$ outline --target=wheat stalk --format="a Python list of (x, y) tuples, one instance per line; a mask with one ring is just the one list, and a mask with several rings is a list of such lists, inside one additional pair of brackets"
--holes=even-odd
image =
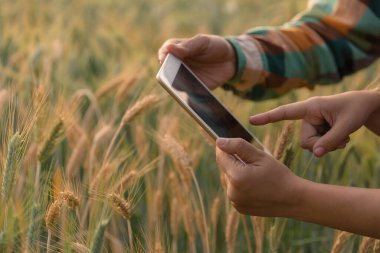
[(126, 111), (123, 116), (121, 122), (112, 139), (108, 147), (104, 158), (106, 162), (108, 159), (115, 145), (117, 138), (124, 127), (131, 121), (145, 110), (152, 107), (153, 106), (158, 102), (159, 102), (159, 98), (155, 95), (147, 95), (140, 100), (136, 102), (133, 106)]
[(252, 226), (253, 226), (256, 248), (255, 252), (258, 253), (262, 253), (263, 249), (263, 244), (265, 225), (265, 219), (264, 217), (252, 216), (251, 219)]
[(67, 190), (65, 191), (61, 191), (58, 196), (58, 198), (61, 202), (66, 203), (66, 204), (69, 208), (73, 209), (79, 206), (80, 199), (71, 191)]
[(347, 242), (350, 238), (352, 235), (353, 234), (344, 231), (340, 231), (337, 236), (333, 244), (331, 251), (331, 253), (338, 253), (342, 252), (343, 249)]
[(171, 235), (173, 236), (172, 245), (172, 252), (175, 253), (178, 251), (178, 245), (179, 227), (180, 223), (179, 206), (178, 199), (175, 197), (173, 197), (171, 201), (170, 208), (170, 227)]
[(113, 78), (104, 84), (99, 86), (100, 88), (96, 91), (95, 96), (99, 99), (118, 86), (125, 80), (125, 73), (123, 73)]
[(90, 253), (90, 249), (86, 246), (85, 245), (78, 242), (73, 242), (72, 245), (72, 249), (77, 253)]
[[(193, 170), (191, 161), (188, 155), (184, 149), (174, 138), (167, 134), (166, 134), (162, 140), (163, 144), (167, 151), (172, 157), (174, 161), (178, 161), (180, 163), (181, 167), (180, 173), (188, 186), (188, 190), (190, 187), (190, 181), (192, 177), (194, 183), (200, 206), (202, 213), (203, 222), (204, 230), (208, 232), (208, 227), (206, 219), (206, 215), (203, 201), (202, 196), (198, 182)], [(210, 251), (208, 235), (206, 232), (204, 237), (206, 246), (204, 251), (208, 252)]]
[(231, 210), (228, 215), (227, 220), (227, 222), (225, 232), (225, 236), (227, 248), (227, 252), (230, 253), (236, 252), (235, 251), (235, 246), (236, 238), (239, 222), (239, 215), (236, 210), (232, 209)]
[(20, 134), (16, 132), (11, 139), (8, 147), (8, 151), (3, 172), (3, 176), (1, 192), (1, 196), (4, 203), (7, 203), (10, 197), (14, 183), (16, 173), (20, 164), (22, 158), (25, 151), (25, 141)]
[(81, 164), (85, 156), (86, 150), (87, 150), (88, 142), (87, 138), (84, 134), (80, 139), (73, 150), (68, 162), (66, 170), (67, 172), (68, 177), (71, 178), (75, 176), (77, 174)]
[(155, 95), (148, 95), (139, 100), (130, 108), (126, 111), (121, 121), (123, 125), (124, 126), (134, 119), (136, 117), (142, 112), (146, 109), (150, 108), (159, 102), (159, 97)]
[(33, 248), (33, 241), (34, 241), (37, 234), (38, 234), (39, 224), (38, 218), (39, 214), (39, 205), (35, 204), (33, 206), (29, 224), (28, 229), (27, 235), (26, 246), (27, 252), (31, 249)]
[(362, 237), (362, 239), (359, 248), (358, 253), (370, 253), (373, 248), (375, 241), (375, 239), (374, 238), (366, 237)]
[(380, 253), (380, 240), (375, 240), (373, 248), (373, 253)]
[(47, 248), (47, 252), (49, 253), (52, 252), (51, 244), (52, 232), (53, 231), (55, 230), (56, 226), (58, 223), (58, 219), (61, 213), (62, 209), (62, 204), (61, 200), (55, 200), (49, 207), (45, 217), (45, 223), (48, 230)]
[(121, 215), (124, 219), (129, 220), (131, 216), (132, 207), (131, 203), (115, 193), (111, 193), (113, 194), (109, 194), (108, 197), (110, 200), (114, 209)]
[(284, 126), (276, 144), (276, 148), (274, 153), (274, 157), (278, 160), (280, 160), (282, 157), (285, 149), (292, 137), (294, 130), (294, 123), (292, 122), (290, 123), (288, 123)]
[(195, 230), (193, 224), (193, 214), (190, 205), (186, 205), (183, 209), (183, 213), (182, 218), (183, 216), (183, 222), (185, 229), (186, 232), (189, 239), (188, 243), (190, 250), (191, 253), (195, 253), (196, 252), (195, 243)]
[(102, 251), (102, 247), (104, 238), (105, 231), (110, 220), (108, 219), (103, 219), (98, 225), (95, 232), (95, 237), (94, 235), (93, 241), (91, 245), (90, 252), (93, 253), (99, 253)]
[(50, 156), (53, 152), (56, 146), (59, 142), (63, 136), (64, 132), (64, 123), (62, 118), (60, 117), (52, 129), (48, 137), (44, 142), (38, 154), (38, 158), (40, 162), (41, 163), (45, 162)]

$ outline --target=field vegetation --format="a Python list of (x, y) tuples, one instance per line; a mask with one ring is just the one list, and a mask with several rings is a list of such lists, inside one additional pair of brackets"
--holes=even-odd
[[(156, 55), (157, 50), (166, 39), (173, 37), (188, 37), (200, 33), (211, 33), (223, 35), (239, 34), (252, 27), (262, 25), (280, 25), (306, 6), (306, 1), (296, 0), (277, 1), (241, 0), (127, 0), (75, 0), (2, 0), (0, 6), (0, 181), (1, 188), (0, 209), (0, 252), (75, 252), (79, 253), (122, 252), (257, 252), (380, 252), (380, 242), (373, 239), (289, 219), (242, 216), (236, 212), (226, 197), (224, 184), (215, 161), (215, 145), (194, 122), (157, 83), (155, 76), (159, 66)], [(310, 91), (305, 89), (293, 91), (278, 99), (262, 102), (244, 101), (220, 90), (214, 92), (234, 113), (276, 156), (290, 167), (296, 174), (317, 182), (375, 188), (380, 186), (380, 141), (364, 130), (355, 133), (346, 149), (332, 153), (321, 159), (314, 159), (310, 153), (299, 148), (298, 124), (279, 123), (263, 127), (248, 126), (248, 116), (291, 102), (317, 95), (326, 95), (354, 89), (362, 89), (375, 80), (380, 68), (379, 63), (332, 86), (322, 86)]]

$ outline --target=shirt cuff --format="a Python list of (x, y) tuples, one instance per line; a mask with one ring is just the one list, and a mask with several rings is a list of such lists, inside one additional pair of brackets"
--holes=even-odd
[(225, 86), (231, 86), (236, 89), (242, 91), (247, 91), (251, 89), (257, 85), (265, 85), (265, 76), (264, 65), (265, 59), (263, 56), (262, 50), (259, 42), (247, 35), (241, 35), (236, 37), (230, 36), (226, 37), (226, 39), (232, 46), (235, 51), (236, 57), (236, 72), (232, 80), (228, 81)]
[(227, 82), (227, 84), (232, 85), (236, 84), (237, 83), (241, 80), (244, 70), (245, 69), (247, 60), (245, 55), (239, 43), (235, 37), (231, 36), (228, 36), (224, 38), (230, 43), (234, 50), (236, 58), (236, 70), (235, 74), (233, 78)]

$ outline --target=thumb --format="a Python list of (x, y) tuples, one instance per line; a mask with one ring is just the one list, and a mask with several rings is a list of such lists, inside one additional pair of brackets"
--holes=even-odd
[(346, 143), (346, 140), (349, 139), (349, 134), (353, 132), (349, 128), (348, 130), (347, 125), (344, 121), (340, 121), (335, 124), (327, 133), (318, 139), (315, 143), (313, 147), (313, 152), (315, 156), (320, 157), (329, 152), (334, 150), (338, 148), (343, 144), (341, 143)]
[(218, 138), (216, 142), (216, 145), (223, 151), (231, 155), (236, 155), (245, 162), (247, 163), (251, 163), (255, 161), (256, 161), (258, 156), (261, 156), (262, 151), (261, 151), (246, 141), (240, 138), (229, 138), (231, 139), (223, 138)]

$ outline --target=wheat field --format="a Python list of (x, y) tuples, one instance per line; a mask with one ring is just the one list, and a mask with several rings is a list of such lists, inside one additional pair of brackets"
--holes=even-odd
[[(0, 7), (0, 171), (1, 194), (0, 203), (0, 252), (158, 252), (246, 252), (251, 253), (274, 252), (380, 252), (380, 241), (290, 219), (242, 216), (235, 211), (226, 197), (224, 184), (215, 161), (215, 145), (194, 122), (156, 82), (155, 77), (159, 67), (156, 55), (157, 50), (166, 39), (173, 37), (189, 37), (201, 32), (223, 35), (239, 34), (254, 26), (283, 24), (306, 6), (306, 1), (213, 0), (204, 1), (168, 0), (76, 0), (1, 0)], [(317, 95), (327, 95), (355, 89), (362, 89), (375, 80), (380, 67), (377, 63), (335, 85), (319, 87), (311, 91), (305, 89), (293, 91), (278, 99), (262, 102), (244, 101), (220, 90), (214, 92), (240, 120), (273, 152), (298, 175), (317, 182), (375, 188), (380, 186), (380, 141), (363, 129), (355, 133), (346, 149), (335, 152), (321, 159), (314, 159), (310, 153), (299, 148), (298, 124), (278, 123), (263, 127), (248, 126), (248, 116), (291, 102)]]

